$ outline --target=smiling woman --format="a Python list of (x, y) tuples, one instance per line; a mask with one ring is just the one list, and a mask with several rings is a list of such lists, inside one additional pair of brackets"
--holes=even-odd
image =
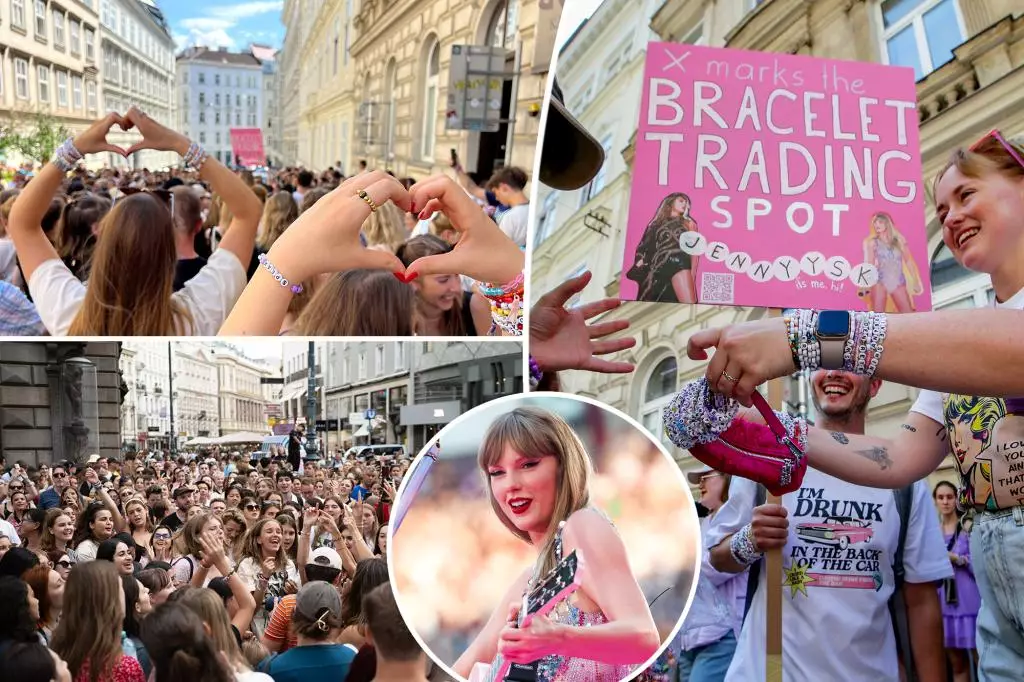
[[(520, 679), (554, 682), (582, 679), (605, 682), (624, 680), (652, 661), (677, 624), (696, 557), (678, 538), (696, 539), (694, 507), (676, 467), (645, 432), (605, 408), (564, 395), (547, 394), (525, 404), (522, 397), (505, 399), (503, 409), (490, 406), (439, 434), (448, 453), (467, 454), (471, 442), (475, 458), (440, 456), (430, 478), (449, 480), (455, 475), (483, 481), (481, 494), (446, 507), (446, 492), (425, 484), (419, 493), (406, 488), (398, 496), (414, 496), (400, 533), (391, 538), (392, 581), (401, 592), (404, 615), (436, 661), (451, 660), (451, 672), (474, 682)], [(424, 545), (433, 542), (432, 531), (443, 514), (447, 519), (447, 546), (473, 558), (471, 574), (460, 575), (462, 564), (456, 555), (445, 554), (443, 578), (423, 575), (423, 567), (434, 564)], [(463, 515), (477, 528), (450, 532)], [(457, 627), (459, 643), (449, 648), (445, 639)], [(664, 521), (655, 529), (641, 520), (656, 515)], [(659, 596), (676, 589), (684, 594), (669, 596), (652, 609)], [(506, 561), (516, 555), (531, 563), (528, 567)], [(651, 547), (668, 545), (671, 536), (676, 546), (660, 553)], [(465, 599), (472, 607), (452, 608), (452, 603)], [(432, 584), (430, 596), (417, 588)], [(433, 623), (420, 617), (430, 611)]]

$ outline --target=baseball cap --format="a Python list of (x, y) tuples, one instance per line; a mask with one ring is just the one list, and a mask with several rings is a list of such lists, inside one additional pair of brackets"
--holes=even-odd
[(604, 163), (605, 155), (603, 147), (565, 107), (563, 94), (556, 79), (553, 84), (541, 158), (540, 181), (553, 189), (568, 191), (581, 188), (595, 177)]
[(340, 556), (337, 551), (330, 547), (324, 546), (313, 550), (309, 557), (309, 563), (317, 565), (326, 566), (336, 569), (341, 570), (343, 566)]
[(91, 454), (87, 460), (87, 464), (93, 464), (99, 461), (101, 455), (97, 454)]
[(195, 488), (187, 485), (184, 485), (174, 489), (172, 496), (173, 498), (177, 498), (183, 495), (190, 493), (195, 492)]
[(295, 610), (306, 619), (312, 621), (318, 620), (322, 615), (323, 610), (327, 610), (337, 618), (341, 619), (342, 605), (340, 596), (336, 588), (327, 582), (319, 581), (312, 581), (302, 586), (296, 595)]

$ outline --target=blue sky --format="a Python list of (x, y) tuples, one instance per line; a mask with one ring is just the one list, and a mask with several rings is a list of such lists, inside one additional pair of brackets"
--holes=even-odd
[(284, 35), (284, 27), (280, 20), (283, 0), (241, 2), (237, 0), (158, 0), (158, 4), (168, 21), (178, 49), (191, 45), (222, 46), (237, 50), (243, 49), (253, 42), (268, 44), (276, 48), (281, 48)]

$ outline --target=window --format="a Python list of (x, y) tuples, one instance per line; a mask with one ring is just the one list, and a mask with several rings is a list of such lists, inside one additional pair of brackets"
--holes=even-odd
[(220, 146), (221, 142), (221, 134), (218, 130), (215, 135), (215, 144)]
[(90, 80), (87, 84), (87, 107), (89, 112), (96, 112), (97, 108), (97, 96), (96, 83)]
[(236, 112), (235, 117), (235, 125), (237, 126), (241, 125), (241, 114), (238, 112)]
[(237, 94), (236, 93), (235, 104), (236, 102), (236, 107), (241, 107), (241, 95)]
[(384, 133), (385, 137), (385, 159), (392, 159), (394, 154), (396, 114), (397, 64), (395, 60), (391, 59), (386, 66), (384, 79), (385, 113), (386, 119), (384, 123), (385, 127)]
[(220, 106), (221, 100), (220, 95), (219, 93), (215, 93), (214, 100), (214, 105), (216, 106)]
[(59, 107), (66, 108), (68, 105), (68, 73), (64, 71), (57, 71), (57, 92), (58, 96), (57, 101)]
[(205, 107), (206, 103), (206, 97), (204, 92), (200, 92), (199, 95), (199, 106), (201, 107)]
[(674, 356), (669, 356), (660, 361), (654, 368), (646, 380), (640, 411), (642, 424), (650, 433), (661, 440), (670, 450), (674, 447), (665, 435), (662, 423), (662, 411), (675, 395), (678, 387), (678, 370), (677, 361)]
[(49, 102), (49, 66), (39, 65), (37, 69), (38, 98), (40, 102)]
[(29, 99), (28, 78), (28, 61), (20, 58), (14, 58), (15, 89), (16, 98), (23, 99)]
[(918, 80), (953, 58), (952, 50), (963, 42), (965, 35), (959, 12), (955, 0), (883, 0), (881, 9), (887, 60), (889, 64), (913, 67)]
[(558, 192), (553, 191), (545, 195), (540, 212), (538, 217), (537, 236), (536, 244), (539, 245), (549, 236), (555, 225), (555, 214), (557, 207)]
[(204, 131), (199, 132), (199, 138), (200, 144), (205, 144), (206, 142), (206, 135)]
[(70, 21), (70, 50), (72, 55), (79, 55), (81, 52), (81, 46), (80, 42), (81, 38), (81, 24), (75, 20)]
[(95, 31), (91, 28), (85, 28), (85, 56), (87, 61), (95, 61)]
[(358, 379), (365, 379), (367, 374), (367, 359), (365, 351), (361, 351), (358, 356)]
[(35, 30), (36, 38), (45, 42), (47, 30), (46, 29), (46, 5), (44, 0), (35, 0)]
[(405, 342), (400, 341), (395, 343), (395, 369), (400, 370), (404, 369), (406, 364), (406, 347)]
[(77, 111), (82, 109), (83, 103), (83, 77), (75, 75), (72, 79), (72, 98), (73, 109)]
[(205, 73), (200, 72), (198, 75), (198, 80), (199, 84), (205, 84)]
[(333, 44), (332, 56), (333, 70), (333, 75), (336, 76), (338, 72), (338, 53), (340, 37), (340, 18), (336, 18), (334, 27)]
[(25, 30), (25, 8), (24, 4), (25, 0), (11, 0), (11, 22), (13, 26)]
[(438, 107), (440, 45), (435, 37), (429, 51), (426, 61), (425, 78), (425, 90), (422, 129), (422, 138), (421, 159), (432, 160), (435, 153), (437, 111)]
[(215, 125), (219, 125), (221, 121), (221, 115), (219, 111), (218, 111), (216, 112), (215, 113)]
[(201, 110), (199, 112), (199, 122), (200, 124), (204, 124), (206, 123), (206, 119), (205, 112)]
[(64, 28), (65, 18), (62, 12), (57, 9), (53, 9), (51, 13), (53, 24), (53, 38), (55, 47), (59, 49), (63, 50), (65, 45), (65, 32)]
[(384, 346), (378, 345), (375, 349), (375, 372), (376, 376), (380, 376), (384, 374), (385, 362), (385, 351)]
[(492, 47), (500, 47), (510, 50), (514, 48), (518, 27), (519, 0), (501, 0), (494, 9), (488, 32), (488, 45)]
[(215, 74), (214, 78), (214, 82), (215, 86), (220, 86), (220, 80), (221, 82), (220, 76), (219, 74)]

